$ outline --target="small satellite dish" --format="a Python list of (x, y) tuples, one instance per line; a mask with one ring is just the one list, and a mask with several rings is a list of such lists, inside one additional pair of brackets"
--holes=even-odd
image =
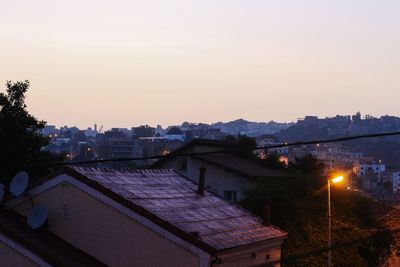
[(1, 203), (3, 199), (5, 194), (5, 189), (3, 188), (5, 188), (3, 184), (0, 184), (0, 201)]
[(29, 180), (28, 174), (25, 172), (20, 172), (16, 174), (12, 180), (10, 186), (10, 191), (13, 195), (17, 197), (21, 195), (27, 188)]
[(48, 217), (48, 211), (47, 207), (41, 204), (40, 204), (36, 206), (29, 212), (27, 219), (27, 222), (28, 226), (32, 229), (37, 229), (44, 225)]

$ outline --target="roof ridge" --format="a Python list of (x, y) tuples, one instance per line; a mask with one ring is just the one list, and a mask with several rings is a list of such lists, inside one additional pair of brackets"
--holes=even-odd
[(123, 173), (173, 173), (174, 171), (173, 169), (169, 168), (159, 169), (139, 168), (121, 168), (101, 167), (85, 167), (79, 166), (67, 165), (67, 168), (69, 168), (73, 169), (77, 171), (88, 171), (86, 170), (94, 171), (98, 171), (114, 173), (120, 172)]
[[(149, 170), (145, 169), (126, 172), (119, 172), (118, 170), (110, 168), (88, 168), (70, 167), (65, 169), (56, 176), (50, 176), (49, 179), (65, 174), (94, 189), (116, 202), (122, 205), (141, 216), (149, 220), (185, 241), (191, 243), (195, 246), (209, 253), (214, 253), (225, 249), (234, 248), (233, 244), (228, 244), (220, 240), (202, 240), (191, 233), (191, 230), (176, 224), (174, 220), (182, 220), (186, 219), (188, 223), (195, 219), (206, 218), (213, 214), (217, 217), (231, 217), (233, 212), (238, 215), (230, 219), (234, 220), (230, 224), (238, 226), (242, 224), (240, 217), (248, 217), (247, 222), (258, 226), (253, 229), (265, 227), (262, 223), (262, 219), (236, 204), (230, 203), (215, 193), (207, 189), (205, 195), (196, 194), (197, 184), (181, 173), (175, 170), (168, 169), (162, 170)], [(178, 191), (174, 191), (174, 185), (178, 187), (182, 186), (192, 191), (192, 194), (185, 198), (164, 198), (152, 200), (146, 199), (159, 193), (155, 189), (154, 192), (145, 193), (141, 199), (132, 200), (131, 197), (139, 196), (141, 183), (145, 186), (150, 184), (156, 188), (159, 188), (161, 193), (168, 197), (168, 194), (175, 194), (179, 196)], [(251, 244), (252, 241), (261, 239), (266, 240), (273, 238), (285, 238), (287, 234), (278, 228), (277, 231), (269, 232), (267, 227), (265, 233), (259, 234), (251, 233), (251, 227), (245, 237), (248, 238), (247, 244)], [(234, 233), (235, 230), (223, 223), (223, 219), (210, 220), (211, 231), (215, 231), (213, 224), (217, 225), (219, 230), (226, 230), (226, 238), (230, 238)], [(172, 185), (172, 190), (167, 190), (163, 191), (162, 186), (166, 184)], [(202, 231), (196, 225), (192, 231)], [(190, 214), (186, 211), (192, 211), (196, 212), (196, 216)], [(153, 175), (158, 173), (166, 173), (169, 175)], [(168, 212), (168, 208), (172, 208), (175, 212)], [(130, 172), (136, 174), (136, 176), (129, 176)], [(148, 179), (140, 177), (142, 175), (147, 176)], [(221, 206), (226, 208), (216, 209)], [(168, 180), (163, 180), (164, 176)], [(211, 204), (215, 208), (210, 207)], [(235, 217), (239, 218), (235, 221)]]

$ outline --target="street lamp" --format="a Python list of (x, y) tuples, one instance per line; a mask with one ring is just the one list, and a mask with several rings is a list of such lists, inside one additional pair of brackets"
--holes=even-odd
[(331, 220), (332, 215), (331, 212), (331, 183), (338, 183), (344, 180), (344, 178), (342, 175), (331, 178), (328, 178), (328, 250), (328, 267), (331, 267), (332, 265), (332, 254), (331, 247), (332, 243)]

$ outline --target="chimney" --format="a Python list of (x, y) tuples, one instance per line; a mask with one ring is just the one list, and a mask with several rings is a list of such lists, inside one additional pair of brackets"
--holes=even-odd
[(264, 216), (263, 221), (264, 225), (270, 226), (271, 225), (270, 218), (270, 199), (268, 198), (266, 198), (264, 203), (263, 214)]
[(197, 194), (202, 195), (204, 195), (205, 183), (205, 177), (206, 167), (202, 164), (199, 169), (199, 178)]

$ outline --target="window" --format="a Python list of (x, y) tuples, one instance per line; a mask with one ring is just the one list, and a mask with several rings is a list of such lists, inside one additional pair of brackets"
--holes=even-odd
[(232, 202), (236, 202), (237, 200), (237, 192), (235, 191), (224, 191), (224, 196), (225, 200)]
[(178, 169), (182, 171), (186, 171), (187, 169), (187, 159), (184, 159), (179, 162), (179, 166)]

